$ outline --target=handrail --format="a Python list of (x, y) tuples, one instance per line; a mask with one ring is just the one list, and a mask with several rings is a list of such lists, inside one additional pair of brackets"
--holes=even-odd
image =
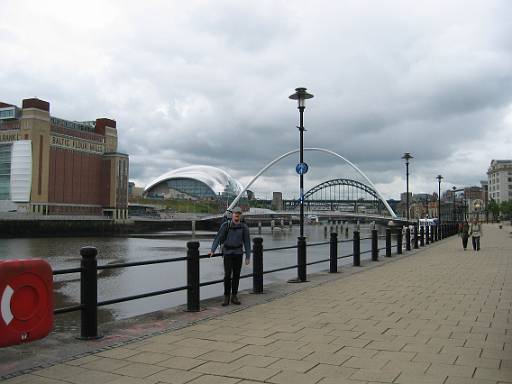
[[(79, 311), (89, 314), (81, 318), (97, 318), (97, 307), (187, 290), (187, 309), (191, 311), (199, 311), (199, 288), (211, 285), (222, 283), (225, 279), (217, 279), (203, 282), (199, 282), (199, 260), (211, 257), (208, 255), (199, 255), (199, 242), (188, 242), (187, 247), (187, 256), (182, 257), (109, 264), (98, 266), (96, 259), (97, 250), (93, 247), (85, 247), (81, 249), (82, 261), (80, 267), (54, 270), (53, 275), (80, 273), (81, 285), (81, 304), (54, 309), (55, 315)], [(386, 235), (379, 235), (372, 231), (372, 237), (359, 238), (359, 232), (355, 231), (353, 239), (338, 240), (337, 233), (331, 233), (330, 241), (325, 241), (307, 244), (285, 246), (263, 249), (263, 242), (261, 238), (255, 239), (252, 254), (254, 255), (253, 272), (241, 275), (240, 279), (253, 278), (253, 293), (263, 293), (263, 275), (297, 268), (299, 275), (299, 281), (306, 281), (306, 266), (330, 262), (330, 272), (336, 272), (337, 266), (337, 260), (354, 257), (354, 266), (360, 266), (360, 254), (372, 254), (372, 261), (378, 261), (378, 251), (386, 250), (386, 256), (391, 256), (391, 249), (395, 248), (398, 254), (402, 253), (403, 237), (400, 244), (400, 233), (395, 244), (390, 243), (391, 233), (388, 228)], [(187, 284), (181, 286), (101, 301), (97, 301), (97, 272), (102, 270), (178, 262), (187, 262)], [(298, 263), (293, 265), (263, 270), (263, 253), (292, 249), (305, 252), (299, 247), (308, 247), (321, 246), (330, 244), (330, 257), (307, 262), (305, 258), (298, 258)], [(457, 233), (455, 225), (446, 225), (439, 228), (439, 233), (443, 233), (442, 238), (436, 239), (432, 238), (430, 243), (421, 244), (422, 247)], [(93, 338), (97, 336), (96, 323), (91, 331), (91, 324), (86, 325), (82, 324), (82, 338)], [(353, 252), (349, 254), (338, 256), (338, 244), (352, 242), (354, 245)], [(370, 249), (360, 252), (360, 240), (372, 240)], [(378, 239), (386, 239), (386, 246), (378, 247), (379, 243)], [(212, 257), (221, 257), (223, 253), (215, 253)], [(303, 272), (302, 278), (299, 271)]]

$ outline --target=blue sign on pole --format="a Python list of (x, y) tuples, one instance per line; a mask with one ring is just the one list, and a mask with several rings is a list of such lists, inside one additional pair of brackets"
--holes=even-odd
[(302, 175), (306, 174), (308, 170), (308, 166), (307, 164), (303, 162), (296, 165), (296, 170), (297, 174)]

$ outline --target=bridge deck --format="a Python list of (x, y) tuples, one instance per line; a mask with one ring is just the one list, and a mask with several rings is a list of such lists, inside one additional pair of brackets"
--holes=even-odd
[[(209, 383), (246, 384), (259, 382), (280, 383), (412, 383), (467, 384), (512, 382), (512, 244), (509, 225), (500, 230), (494, 225), (485, 225), (481, 252), (462, 251), (459, 238), (452, 237), (393, 262), (378, 263), (378, 267), (358, 269), (363, 273), (340, 273), (335, 279), (284, 297), (220, 316), (177, 330), (63, 363), (6, 381), (6, 383), (129, 383), (136, 384), (163, 383)], [(249, 303), (251, 295), (242, 295), (242, 300)]]

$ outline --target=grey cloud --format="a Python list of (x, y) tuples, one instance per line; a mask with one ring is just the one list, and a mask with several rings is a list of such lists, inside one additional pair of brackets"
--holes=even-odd
[[(365, 170), (375, 183), (392, 188), (393, 197), (398, 197), (396, 178), (405, 178), (401, 153), (411, 151), (415, 157), (411, 165), (418, 183), (429, 189), (431, 176), (441, 172), (454, 182), (471, 184), (484, 177), (490, 159), (510, 154), (503, 139), (487, 135), (490, 129), (502, 136), (512, 135), (512, 127), (503, 121), (512, 104), (511, 5), (507, 1), (481, 1), (471, 2), (432, 2), (413, 5), (404, 1), (368, 2), (364, 1), (276, 2), (201, 1), (140, 3), (128, 1), (110, 3), (107, 12), (102, 12), (103, 2), (77, 3), (93, 22), (88, 31), (78, 28), (86, 19), (67, 20), (75, 5), (51, 4), (22, 17), (16, 10), (19, 2), (7, 1), (8, 14), (0, 14), (0, 40), (8, 52), (19, 52), (0, 61), (1, 100), (19, 103), (22, 98), (35, 96), (48, 99), (56, 116), (78, 120), (106, 116), (118, 121), (120, 150), (131, 154), (130, 176), (142, 184), (173, 168), (193, 164), (209, 164), (225, 168), (246, 181), (271, 159), (298, 146), (298, 111), (288, 96), (298, 86), (306, 86), (316, 97), (308, 102), (305, 114), (305, 146), (325, 147), (340, 153)], [(306, 154), (312, 168), (307, 180), (311, 183), (354, 173), (332, 157)], [(292, 195), (296, 188), (295, 157), (276, 166), (259, 185), (268, 188), (283, 188)], [(48, 24), (34, 19), (40, 39), (51, 39), (50, 53), (28, 38), (35, 33), (30, 20), (39, 12), (51, 18)], [(475, 161), (470, 173), (459, 163)], [(22, 20), (27, 29), (16, 28)]]

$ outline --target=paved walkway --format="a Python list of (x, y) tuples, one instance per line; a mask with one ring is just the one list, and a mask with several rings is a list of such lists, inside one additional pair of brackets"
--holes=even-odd
[(481, 252), (462, 251), (459, 238), (446, 239), (405, 258), (354, 274), (282, 298), (141, 341), (87, 356), (5, 381), (9, 384), (105, 383), (118, 384), (187, 383), (193, 384), (306, 383), (337, 384), (350, 383), (471, 384), (512, 383), (512, 228), (506, 225), (501, 231), (494, 225), (486, 225), (484, 229)]

